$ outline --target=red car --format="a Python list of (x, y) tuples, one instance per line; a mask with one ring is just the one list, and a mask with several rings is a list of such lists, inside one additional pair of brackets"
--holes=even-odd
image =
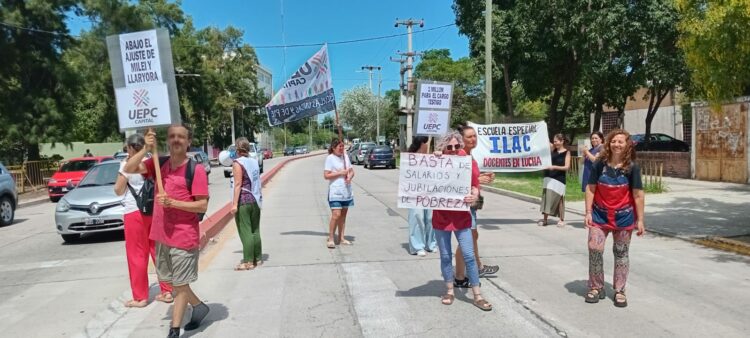
[(261, 151), (264, 157), (264, 159), (268, 159), (273, 158), (273, 154), (272, 150), (264, 148), (265, 149), (261, 149)]
[(68, 182), (74, 187), (81, 181), (89, 169), (98, 163), (108, 160), (113, 160), (113, 156), (97, 156), (95, 157), (82, 157), (70, 159), (61, 166), (48, 182), (47, 188), (49, 197), (52, 202), (56, 202), (69, 191)]

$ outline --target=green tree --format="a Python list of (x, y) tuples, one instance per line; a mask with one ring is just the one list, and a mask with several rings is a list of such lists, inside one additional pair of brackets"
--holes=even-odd
[(691, 71), (696, 96), (705, 98), (716, 103), (748, 92), (750, 88), (750, 33), (750, 0), (719, 1), (699, 0), (675, 0), (676, 7), (682, 18), (679, 25), (680, 35), (679, 45), (685, 52), (687, 64)]
[[(377, 97), (373, 95), (369, 88), (365, 86), (359, 86), (343, 92), (341, 102), (338, 107), (340, 116), (342, 123), (351, 128), (353, 132), (362, 137), (371, 140), (375, 140), (376, 128), (376, 118), (375, 106), (378, 101)], [(386, 106), (385, 100), (381, 98), (380, 102), (381, 108)]]
[(74, 8), (75, 1), (65, 0), (36, 0), (24, 1), (0, 0), (0, 74), (0, 139), (16, 144), (16, 148), (23, 149), (22, 154), (31, 159), (39, 159), (39, 142), (69, 142), (74, 112), (69, 109), (77, 93), (79, 80), (75, 72), (63, 60), (63, 54), (76, 43), (70, 35), (65, 23), (66, 13)]

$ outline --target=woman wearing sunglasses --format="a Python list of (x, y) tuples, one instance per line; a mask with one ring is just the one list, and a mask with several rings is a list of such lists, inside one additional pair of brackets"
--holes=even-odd
[[(452, 260), (451, 235), (454, 234), (461, 248), (461, 252), (465, 262), (470, 285), (473, 293), (474, 300), (473, 304), (484, 311), (491, 311), (493, 306), (482, 297), (480, 287), (478, 268), (475, 260), (473, 238), (471, 230), (472, 220), (470, 211), (433, 210), (433, 226), (440, 253), (442, 275), (447, 288), (446, 294), (442, 296), (442, 304), (451, 305), (455, 299), (454, 288), (454, 274)], [(460, 133), (453, 131), (443, 137), (438, 146), (437, 156), (450, 155), (467, 156), (465, 152), (459, 151), (464, 147), (463, 138)], [(479, 194), (479, 176), (477, 170), (472, 170), (470, 194), (464, 197), (464, 201), (470, 204), (476, 201)]]

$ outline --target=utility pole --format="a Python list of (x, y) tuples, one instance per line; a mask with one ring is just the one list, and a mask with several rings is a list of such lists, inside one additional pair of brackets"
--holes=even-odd
[(407, 56), (407, 65), (406, 69), (407, 73), (407, 89), (406, 98), (407, 130), (406, 141), (407, 145), (411, 143), (413, 132), (413, 118), (414, 110), (413, 105), (414, 85), (412, 76), (413, 62), (413, 58), (415, 54), (412, 49), (412, 25), (419, 25), (420, 28), (424, 26), (424, 20), (416, 21), (412, 19), (404, 20), (399, 21), (397, 17), (395, 27), (402, 25), (407, 26), (407, 53), (403, 54)]
[(486, 0), (485, 3), (485, 67), (485, 90), (486, 94), (485, 103), (485, 124), (491, 124), (492, 120), (492, 57), (491, 59), (492, 51), (492, 0)]
[(375, 107), (376, 105), (376, 144), (379, 144), (380, 130), (379, 108), (380, 102), (381, 82), (382, 84), (381, 71), (381, 66), (366, 65), (361, 67), (362, 70), (369, 70), (370, 89), (372, 93), (372, 76), (373, 70), (378, 70), (378, 90), (376, 102)]

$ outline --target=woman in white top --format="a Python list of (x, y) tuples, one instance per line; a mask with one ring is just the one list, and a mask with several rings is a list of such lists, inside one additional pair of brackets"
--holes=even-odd
[(354, 176), (354, 172), (350, 164), (350, 160), (344, 150), (344, 144), (338, 139), (334, 139), (331, 143), (325, 163), (324, 172), (324, 178), (329, 180), (328, 202), (332, 212), (331, 218), (329, 224), (329, 234), (327, 242), (327, 247), (331, 249), (335, 248), (334, 234), (337, 227), (339, 244), (351, 245), (350, 241), (346, 240), (344, 235), (346, 218), (348, 209), (354, 205), (351, 182)]
[[(134, 196), (140, 192), (144, 184), (144, 177), (140, 174), (129, 174), (124, 172), (123, 168), (128, 159), (143, 148), (145, 141), (143, 135), (135, 134), (127, 138), (127, 147), (128, 157), (121, 164), (119, 173), (114, 190), (118, 196), (124, 195), (123, 201), (124, 209), (124, 223), (125, 245), (133, 299), (126, 302), (125, 307), (145, 307), (148, 303), (149, 288), (148, 277), (148, 260), (149, 254), (153, 260), (155, 256), (155, 242), (149, 239), (151, 224), (151, 215), (146, 215), (141, 212)], [(155, 299), (167, 303), (173, 302), (172, 289), (170, 284), (160, 282), (161, 293)]]

